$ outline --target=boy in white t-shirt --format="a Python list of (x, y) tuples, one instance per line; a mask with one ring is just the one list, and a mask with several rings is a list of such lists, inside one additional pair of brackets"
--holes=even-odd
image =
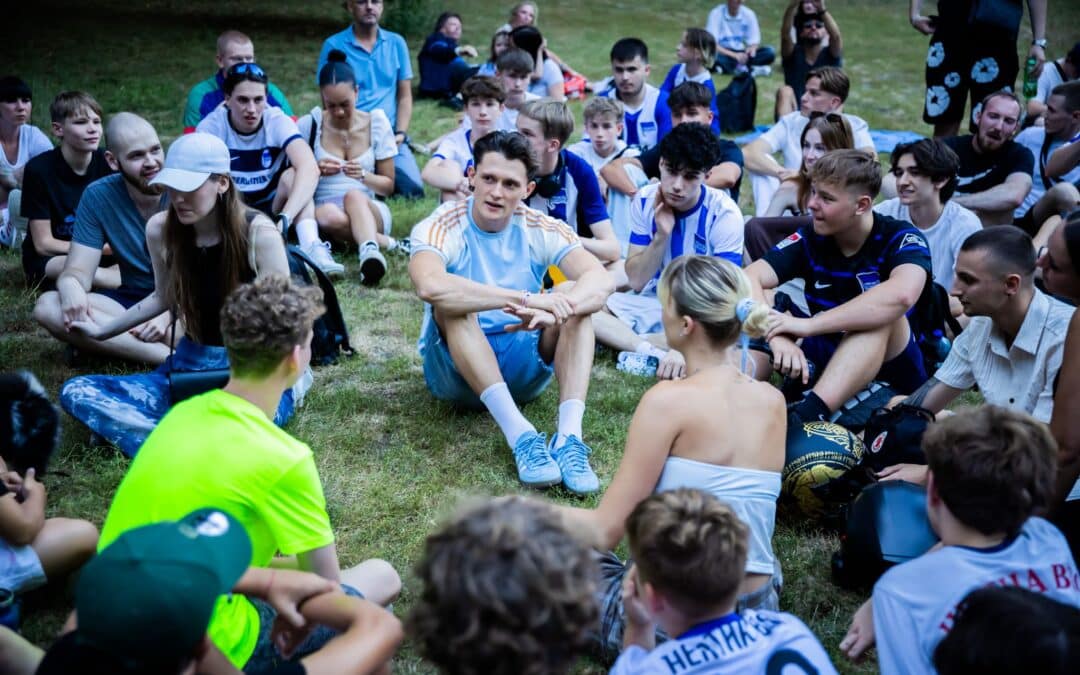
[(596, 174), (605, 202), (607, 197), (607, 185), (600, 176), (600, 169), (614, 159), (624, 156), (637, 156), (638, 150), (628, 147), (622, 136), (624, 128), (623, 120), (625, 109), (621, 101), (613, 98), (593, 97), (586, 105), (583, 112), (586, 134), (586, 138), (566, 148), (586, 161)]
[[(734, 611), (744, 571), (748, 547), (748, 529), (733, 511), (715, 497), (697, 489), (683, 488), (655, 494), (640, 502), (626, 522), (630, 553), (635, 565), (625, 577), (623, 595), (626, 617), (623, 650), (610, 672), (614, 675), (733, 673), (779, 673), (787, 665), (800, 672), (837, 673), (822, 645), (803, 622), (791, 614), (762, 610)], [(672, 638), (656, 647), (655, 643), (657, 626)]]
[(892, 568), (877, 581), (871, 598), (856, 613), (840, 649), (856, 660), (877, 640), (878, 662), (882, 673), (935, 673), (931, 658), (936, 646), (952, 629), (958, 604), (973, 589), (990, 585), (1019, 586), (1073, 606), (1080, 606), (1080, 577), (1064, 536), (1049, 522), (1032, 514), (1047, 508), (1054, 490), (1057, 459), (1056, 444), (1047, 427), (1025, 414), (987, 405), (940, 420), (929, 427), (921, 443), (928, 461), (927, 508), (930, 525), (941, 538), (941, 544), (920, 557)]
[[(710, 13), (706, 22), (706, 28), (714, 37), (717, 44), (716, 65), (726, 74), (749, 71), (751, 67), (766, 67), (775, 60), (775, 51), (773, 47), (761, 45), (761, 36), (760, 27), (755, 13), (744, 5), (742, 0), (728, 0), (725, 4), (717, 5)], [(759, 71), (767, 76), (769, 70)]]
[(470, 195), (468, 169), (473, 166), (473, 141), (496, 129), (498, 121), (504, 110), (506, 92), (500, 81), (493, 77), (476, 76), (463, 83), (460, 92), (464, 105), (465, 114), (470, 123), (470, 128), (460, 127), (443, 138), (437, 149), (424, 168), (421, 175), (424, 182), (440, 190), (442, 202), (464, 199)]
[[(880, 214), (912, 223), (923, 233), (930, 247), (933, 269), (933, 281), (948, 290), (952, 288), (956, 260), (964, 240), (983, 227), (976, 214), (951, 200), (957, 184), (956, 174), (959, 167), (959, 157), (940, 139), (923, 139), (912, 143), (899, 144), (892, 154), (891, 172), (895, 178), (898, 197), (880, 202), (873, 210)], [(949, 296), (954, 316), (960, 315), (962, 309), (957, 298)]]

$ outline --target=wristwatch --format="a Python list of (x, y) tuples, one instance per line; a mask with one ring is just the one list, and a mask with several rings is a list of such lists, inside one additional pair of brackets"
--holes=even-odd
[(1048, 46), (1048, 40), (1044, 38), (1040, 39), (1036, 39), (1032, 40), (1032, 45), (1040, 47), (1044, 49)]

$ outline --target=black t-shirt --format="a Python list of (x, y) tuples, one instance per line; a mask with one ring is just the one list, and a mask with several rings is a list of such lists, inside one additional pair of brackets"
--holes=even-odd
[[(105, 159), (103, 149), (95, 151), (84, 175), (77, 175), (63, 158), (61, 148), (57, 147), (32, 159), (25, 165), (21, 209), (22, 215), (31, 220), (49, 220), (53, 238), (66, 241), (71, 241), (77, 206), (86, 186), (98, 179), (112, 173)], [(23, 244), (24, 256), (38, 257), (32, 241), (32, 233), (28, 231)]]
[(972, 144), (973, 135), (963, 135), (944, 139), (945, 143), (958, 155), (960, 162), (956, 192), (960, 194), (970, 194), (982, 192), (1002, 184), (1010, 174), (1023, 172), (1031, 177), (1034, 167), (1034, 157), (1029, 149), (1011, 140), (1005, 143), (998, 151), (991, 153), (977, 153)]
[(819, 53), (817, 58), (813, 64), (807, 63), (803, 46), (797, 43), (790, 56), (781, 58), (784, 73), (785, 83), (794, 90), (795, 101), (799, 101), (805, 91), (805, 83), (808, 73), (813, 69), (826, 66), (842, 67), (843, 63), (842, 57), (834, 57), (829, 47), (825, 45)]
[[(645, 175), (650, 178), (660, 178), (659, 163), (660, 159), (659, 144), (646, 150), (638, 157)], [(732, 141), (718, 137), (721, 153), (717, 165), (726, 162), (733, 162), (743, 169), (744, 165), (743, 155), (740, 148)], [(730, 189), (731, 196), (734, 201), (738, 202), (742, 176), (742, 171), (738, 180)]]
[[(799, 277), (805, 281), (805, 296), (811, 315), (828, 310), (851, 300), (858, 295), (888, 279), (893, 269), (903, 264), (915, 264), (926, 271), (928, 281), (932, 278), (932, 266), (929, 246), (923, 234), (909, 223), (874, 213), (872, 230), (861, 248), (851, 257), (844, 256), (831, 236), (824, 236), (814, 233), (812, 225), (803, 227), (768, 251), (763, 258), (773, 269), (780, 283)], [(929, 282), (925, 285), (919, 302), (927, 301), (930, 287)]]

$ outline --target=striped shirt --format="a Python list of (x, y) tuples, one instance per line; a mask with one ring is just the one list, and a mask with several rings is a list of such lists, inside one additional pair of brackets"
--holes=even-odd
[(1043, 422), (1049, 422), (1053, 408), (1053, 386), (1062, 362), (1066, 334), (1074, 308), (1048, 296), (1036, 289), (1020, 329), (1010, 345), (988, 316), (975, 316), (954, 343), (948, 357), (933, 377), (946, 385), (959, 389), (968, 389), (978, 384), (986, 403), (1022, 411)]

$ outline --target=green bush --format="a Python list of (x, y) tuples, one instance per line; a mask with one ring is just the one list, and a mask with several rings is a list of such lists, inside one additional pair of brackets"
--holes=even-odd
[(431, 0), (386, 0), (380, 25), (415, 41), (424, 39), (431, 31), (439, 12), (435, 3)]

